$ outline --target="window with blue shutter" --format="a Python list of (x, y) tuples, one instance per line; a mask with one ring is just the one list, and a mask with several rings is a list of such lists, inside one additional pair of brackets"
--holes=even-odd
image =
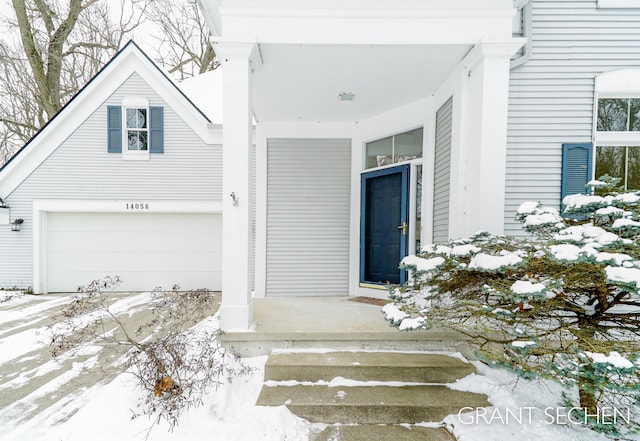
[(572, 194), (586, 194), (589, 190), (585, 185), (591, 180), (592, 160), (592, 143), (567, 143), (562, 145), (562, 167), (561, 190), (561, 203), (565, 196)]
[(149, 108), (150, 115), (149, 122), (149, 133), (150, 153), (163, 153), (164, 149), (163, 130), (163, 107), (152, 107)]
[(108, 106), (107, 110), (108, 136), (108, 153), (122, 153), (122, 110), (120, 106)]
[(108, 146), (108, 153), (123, 153), (123, 159), (149, 159), (149, 153), (160, 154), (164, 153), (164, 116), (163, 107), (155, 106), (149, 106), (146, 98), (134, 98), (123, 99), (123, 106), (107, 106)]

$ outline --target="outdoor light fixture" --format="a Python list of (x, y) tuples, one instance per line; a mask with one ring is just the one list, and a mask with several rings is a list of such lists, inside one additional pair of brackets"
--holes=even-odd
[(355, 99), (355, 93), (351, 92), (340, 92), (338, 97), (339, 101), (354, 101)]
[(11, 231), (20, 231), (20, 227), (21, 225), (24, 221), (24, 219), (20, 218), (15, 218), (11, 224)]

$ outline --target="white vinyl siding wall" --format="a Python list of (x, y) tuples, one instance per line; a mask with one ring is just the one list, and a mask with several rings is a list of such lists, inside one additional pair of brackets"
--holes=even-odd
[(598, 9), (596, 0), (580, 1), (532, 0), (531, 55), (527, 62), (511, 71), (508, 130), (505, 230), (506, 234), (523, 234), (523, 230), (514, 218), (519, 203), (529, 200), (538, 200), (547, 205), (560, 207), (561, 160), (563, 143), (591, 142), (592, 132), (595, 76), (607, 71), (640, 66), (640, 9)]
[(267, 232), (266, 296), (343, 296), (348, 294), (349, 255), (350, 173), (351, 141), (327, 139), (269, 139), (267, 147)]
[(434, 166), (434, 195), (433, 218), (433, 243), (447, 243), (449, 239), (449, 211), (450, 189), (451, 144), (453, 99), (449, 98), (436, 113), (435, 145)]
[[(32, 283), (32, 200), (37, 199), (119, 200), (143, 201), (166, 200), (221, 201), (222, 185), (222, 145), (207, 145), (192, 130), (148, 85), (139, 75), (133, 74), (109, 99), (99, 105), (94, 113), (85, 117), (78, 114), (77, 128), (52, 155), (37, 168), (5, 201), (11, 206), (11, 218), (21, 217), (25, 221), (20, 232), (11, 232), (8, 226), (0, 226), (0, 247), (12, 249), (12, 254), (0, 253), (0, 287), (14, 286), (29, 287)], [(164, 106), (164, 154), (152, 154), (149, 161), (124, 161), (121, 154), (107, 153), (107, 105), (121, 105), (122, 99), (131, 96), (148, 96), (150, 106)]]

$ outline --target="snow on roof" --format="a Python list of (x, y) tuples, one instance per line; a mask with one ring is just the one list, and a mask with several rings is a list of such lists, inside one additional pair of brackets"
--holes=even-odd
[[(184, 80), (178, 83), (178, 86), (182, 91), (209, 119), (214, 124), (223, 124), (223, 68), (221, 67), (216, 69)], [(255, 118), (251, 118), (254, 126), (256, 123)]]
[(222, 69), (220, 68), (189, 78), (178, 83), (178, 86), (182, 91), (210, 120), (214, 124), (223, 124), (222, 107)]

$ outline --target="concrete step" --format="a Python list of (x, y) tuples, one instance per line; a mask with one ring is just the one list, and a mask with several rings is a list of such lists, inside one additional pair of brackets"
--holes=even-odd
[(270, 355), (265, 366), (265, 380), (283, 381), (290, 380), (316, 382), (322, 380), (330, 381), (337, 376), (354, 380), (365, 381), (394, 381), (428, 383), (449, 383), (475, 372), (474, 366), (453, 357), (437, 354), (385, 352), (340, 352), (314, 353), (302, 352), (300, 353), (275, 353)]
[(484, 407), (490, 405), (484, 395), (452, 390), (444, 386), (375, 386), (333, 387), (315, 385), (311, 386), (293, 386), (263, 387), (257, 405), (272, 406), (286, 405), (295, 414), (312, 422), (336, 423), (383, 424), (399, 424), (404, 423), (413, 424), (421, 422), (440, 422), (449, 414), (456, 413), (463, 407)]
[(219, 341), (230, 351), (244, 357), (251, 357), (270, 354), (275, 350), (308, 350), (329, 348), (342, 351), (457, 351), (470, 358), (473, 354), (469, 337), (450, 330), (419, 330), (408, 332), (401, 332), (387, 324), (382, 332), (352, 331), (287, 331), (283, 332), (258, 330), (257, 332), (227, 332), (219, 337)]
[(387, 441), (391, 440), (396, 441), (454, 441), (455, 439), (445, 428), (428, 428), (416, 426), (382, 425), (336, 425), (327, 427), (319, 433), (310, 435), (309, 441), (334, 441), (338, 440), (343, 441)]

